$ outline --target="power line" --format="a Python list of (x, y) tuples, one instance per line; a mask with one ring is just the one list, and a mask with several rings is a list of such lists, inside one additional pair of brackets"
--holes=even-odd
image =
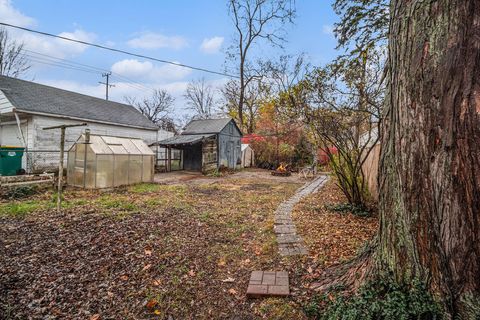
[[(109, 70), (73, 61), (44, 54), (31, 50), (23, 49), (23, 51), (29, 53), (24, 53), (24, 56), (29, 60), (37, 63), (69, 69), (74, 70), (97, 74), (101, 74), (107, 72), (111, 72)], [(138, 82), (126, 77), (120, 75), (112, 71), (112, 77), (117, 78), (125, 85), (138, 90), (143, 91), (148, 90), (155, 91), (154, 88)]]
[(1, 25), (22, 30), (64, 40), (79, 43), (84, 45), (96, 47), (102, 49), (120, 53), (141, 58), (182, 67), (204, 72), (214, 74), (225, 76), (231, 78), (239, 78), (239, 76), (229, 74), (221, 72), (193, 66), (188, 65), (170, 61), (139, 54), (130, 52), (101, 45), (84, 41), (74, 39), (45, 32), (23, 27), (2, 22), (0, 22), (0, 26)]

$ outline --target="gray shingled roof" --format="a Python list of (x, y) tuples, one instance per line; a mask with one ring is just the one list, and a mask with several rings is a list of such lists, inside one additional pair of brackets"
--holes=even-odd
[(156, 145), (161, 146), (169, 146), (180, 145), (193, 144), (197, 142), (199, 142), (210, 137), (214, 136), (214, 134), (200, 135), (187, 135), (181, 134), (183, 135), (180, 135), (165, 139), (152, 144), (150, 145), (152, 146)]
[(84, 119), (95, 121), (107, 122), (151, 129), (157, 129), (157, 126), (132, 106), (120, 103), (105, 100), (77, 93), (32, 82), (17, 79), (4, 76), (0, 76), (0, 89), (18, 111), (40, 113)]
[(204, 134), (219, 133), (233, 118), (222, 118), (220, 119), (211, 119), (197, 120), (193, 120), (187, 125), (181, 135), (190, 134)]

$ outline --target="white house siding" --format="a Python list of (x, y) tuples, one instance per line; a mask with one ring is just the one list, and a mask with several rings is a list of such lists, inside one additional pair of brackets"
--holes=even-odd
[(9, 100), (6, 97), (0, 89), (0, 114), (4, 114), (12, 112), (13, 106)]
[(92, 134), (139, 138), (143, 140), (148, 144), (167, 138), (174, 134), (163, 130), (159, 131), (139, 128), (133, 128), (124, 126), (98, 123), (85, 121), (81, 121), (37, 115), (33, 115), (32, 119), (31, 134), (28, 135), (31, 140), (29, 142), (28, 163), (28, 171), (34, 172), (38, 172), (54, 170), (58, 165), (60, 134), (60, 129), (48, 130), (42, 128), (63, 125), (78, 124), (83, 122), (87, 122), (87, 126), (67, 128), (66, 133), (65, 151), (67, 151), (84, 131), (88, 128)]

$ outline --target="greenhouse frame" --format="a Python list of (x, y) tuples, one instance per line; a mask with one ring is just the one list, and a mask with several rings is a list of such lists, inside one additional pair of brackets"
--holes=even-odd
[(68, 151), (67, 170), (67, 185), (89, 189), (106, 188), (110, 188), (146, 182), (152, 182), (154, 175), (154, 153), (147, 145), (144, 141), (140, 139), (90, 134), (86, 131)]

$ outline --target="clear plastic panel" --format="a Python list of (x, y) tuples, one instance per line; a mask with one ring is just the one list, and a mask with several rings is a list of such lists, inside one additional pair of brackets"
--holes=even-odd
[(96, 173), (96, 188), (108, 188), (113, 187), (113, 177), (114, 173), (113, 160), (113, 155), (97, 155), (97, 160), (96, 164), (97, 168)]
[(129, 184), (133, 184), (142, 182), (142, 164), (143, 160), (141, 155), (132, 155), (130, 156), (129, 177)]
[(75, 155), (76, 145), (75, 145), (69, 150), (67, 160), (67, 184), (73, 186), (75, 186), (74, 172), (75, 162)]
[(99, 154), (110, 154), (113, 152), (112, 151), (105, 142), (102, 138), (103, 137), (99, 136), (91, 135), (90, 140), (90, 145), (94, 153)]
[(115, 162), (114, 163), (115, 170), (114, 168), (114, 187), (119, 186), (126, 185), (128, 184), (129, 156), (127, 155), (115, 155), (114, 158)]
[(77, 151), (76, 152), (74, 168), (74, 185), (76, 186), (83, 187), (84, 185), (84, 179), (83, 174), (84, 176), (85, 155), (85, 144), (79, 143), (76, 147)]
[(141, 154), (148, 155), (154, 155), (154, 154), (153, 150), (148, 147), (146, 143), (142, 140), (136, 139), (131, 139), (130, 141), (134, 144)]
[(87, 153), (85, 176), (85, 187), (88, 188), (95, 188), (95, 184), (96, 164), (96, 156), (93, 152), (92, 148), (88, 145), (86, 149)]
[(154, 157), (152, 156), (143, 156), (143, 177), (142, 181), (145, 182), (152, 182), (153, 180), (153, 173)]
[(123, 145), (123, 146), (129, 154), (137, 155), (141, 155), (142, 153), (136, 146), (132, 141), (134, 140), (130, 139), (123, 139), (122, 143)]

